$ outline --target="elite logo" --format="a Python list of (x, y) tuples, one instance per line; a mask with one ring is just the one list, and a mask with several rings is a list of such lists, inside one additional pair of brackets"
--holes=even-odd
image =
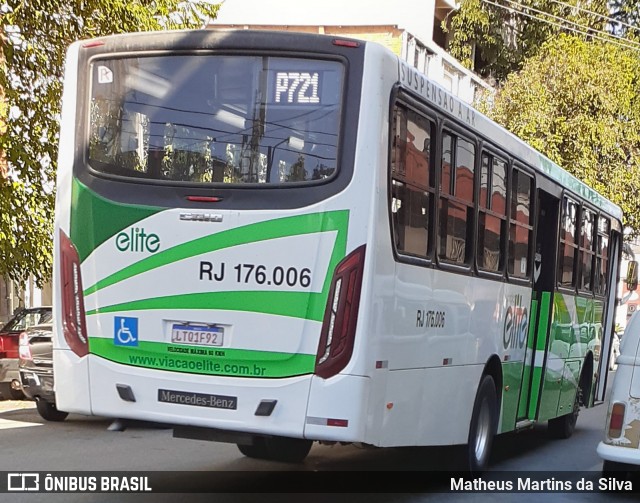
[(145, 252), (154, 253), (158, 251), (160, 247), (160, 239), (158, 235), (153, 233), (146, 233), (144, 228), (131, 228), (127, 231), (120, 232), (116, 237), (115, 244), (117, 249), (122, 252)]
[(507, 308), (503, 332), (503, 345), (505, 349), (514, 348), (523, 348), (527, 339), (528, 325), (528, 313), (527, 308), (523, 306), (523, 300), (522, 295), (515, 295), (514, 304)]

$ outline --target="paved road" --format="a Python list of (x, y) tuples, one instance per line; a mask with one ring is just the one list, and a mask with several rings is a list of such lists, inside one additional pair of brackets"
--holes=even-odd
[[(220, 494), (189, 495), (186, 500), (217, 501), (300, 501), (300, 495), (274, 495), (271, 491), (288, 488), (291, 484), (314, 493), (303, 496), (305, 502), (324, 501), (352, 503), (367, 494), (367, 502), (388, 502), (411, 503), (424, 500), (453, 502), (540, 501), (541, 493), (506, 494), (467, 494), (439, 493), (449, 489), (450, 480), (436, 481), (433, 476), (438, 470), (457, 469), (455, 449), (369, 449), (352, 446), (331, 446), (315, 445), (304, 464), (292, 465), (253, 460), (243, 457), (234, 445), (179, 439), (173, 439), (171, 430), (133, 422), (123, 431), (112, 431), (113, 420), (72, 414), (63, 423), (46, 423), (37, 415), (33, 403), (24, 401), (2, 401), (0, 405), (0, 471), (69, 471), (75, 473), (86, 471), (164, 471), (162, 482), (182, 490), (205, 486), (226, 491), (267, 492), (261, 495)], [(518, 433), (497, 437), (492, 462), (492, 471), (517, 471), (516, 476), (527, 476), (529, 472), (544, 470), (557, 480), (598, 479), (601, 462), (594, 450), (602, 435), (606, 411), (604, 406), (581, 411), (576, 434), (569, 440), (550, 440), (543, 425)], [(13, 496), (9, 501), (172, 501), (177, 501), (174, 495), (82, 495), (74, 494), (56, 495)], [(575, 494), (557, 491), (544, 495), (545, 501), (617, 502), (626, 500), (625, 495), (597, 494)], [(345, 491), (355, 489), (358, 495), (322, 494), (327, 491)], [(562, 470), (572, 470), (571, 474), (561, 474)]]

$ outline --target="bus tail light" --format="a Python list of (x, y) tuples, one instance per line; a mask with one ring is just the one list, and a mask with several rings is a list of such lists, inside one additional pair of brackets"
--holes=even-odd
[(73, 244), (64, 232), (60, 231), (61, 281), (61, 296), (62, 322), (64, 338), (73, 352), (81, 357), (88, 354), (88, 341), (85, 322), (85, 313), (79, 256)]
[(352, 355), (354, 343), (363, 275), (365, 251), (364, 245), (355, 250), (339, 263), (335, 270), (329, 293), (322, 326), (316, 361), (315, 374), (326, 379), (339, 373), (348, 363)]
[(613, 404), (610, 416), (609, 424), (608, 429), (608, 434), (609, 438), (618, 438), (622, 434), (622, 430), (624, 422), (625, 410), (625, 404), (623, 403), (617, 402)]

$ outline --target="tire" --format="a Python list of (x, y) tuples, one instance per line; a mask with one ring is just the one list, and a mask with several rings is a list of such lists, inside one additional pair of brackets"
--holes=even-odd
[(268, 454), (266, 445), (264, 437), (253, 437), (253, 444), (249, 445), (245, 444), (236, 444), (241, 453), (247, 457), (257, 459), (268, 459)]
[(4, 399), (9, 400), (21, 400), (25, 398), (24, 392), (20, 389), (14, 389), (9, 382), (5, 382), (0, 384), (0, 392), (4, 398)]
[(497, 397), (495, 385), (493, 378), (487, 375), (483, 377), (477, 392), (474, 404), (467, 445), (466, 449), (467, 467), (471, 473), (477, 473), (485, 471), (489, 464), (489, 460), (494, 437), (497, 429)]
[(22, 400), (26, 398), (24, 392), (20, 389), (18, 389), (10, 388), (9, 393), (10, 399), (13, 400)]
[(631, 467), (629, 465), (622, 463), (608, 460), (604, 460), (603, 463), (602, 474), (605, 476), (610, 476), (614, 475), (619, 478), (625, 478), (628, 474)]
[(241, 453), (248, 457), (258, 459), (291, 463), (300, 463), (306, 458), (312, 446), (313, 442), (309, 440), (283, 437), (254, 437), (253, 444), (249, 445), (245, 444), (236, 444)]
[(40, 398), (36, 398), (36, 404), (37, 410), (41, 417), (46, 420), (56, 422), (64, 421), (67, 417), (68, 413), (57, 409), (54, 403), (46, 401)]
[(570, 438), (575, 430), (576, 425), (579, 413), (582, 396), (582, 388), (579, 386), (576, 392), (576, 396), (574, 402), (574, 406), (572, 412), (568, 414), (549, 420), (548, 425), (548, 432), (551, 437), (557, 439), (566, 439)]
[(268, 459), (276, 461), (291, 463), (301, 463), (307, 456), (312, 446), (312, 440), (282, 437), (266, 437), (265, 441)]

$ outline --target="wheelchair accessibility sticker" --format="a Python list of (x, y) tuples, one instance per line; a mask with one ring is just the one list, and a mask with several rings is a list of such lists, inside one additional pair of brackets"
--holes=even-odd
[(114, 344), (122, 346), (138, 346), (138, 318), (126, 317), (116, 317), (114, 319)]

